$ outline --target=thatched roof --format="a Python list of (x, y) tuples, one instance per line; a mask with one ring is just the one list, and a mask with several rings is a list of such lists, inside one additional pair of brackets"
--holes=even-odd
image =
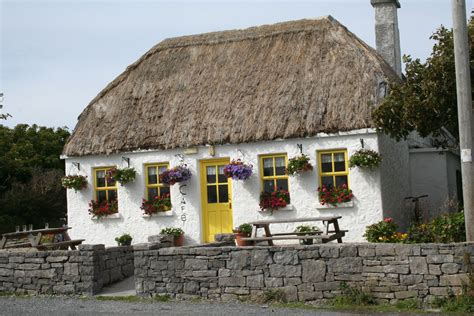
[(62, 153), (68, 156), (106, 154), (144, 149), (166, 149), (208, 144), (238, 143), (311, 136), (321, 132), (343, 131), (371, 127), (371, 112), (383, 96), (384, 83), (399, 79), (389, 65), (372, 49), (330, 16), (318, 19), (295, 21), (231, 31), (218, 32), (167, 39), (155, 46), (127, 69), (99, 93), (81, 114), (78, 123)]

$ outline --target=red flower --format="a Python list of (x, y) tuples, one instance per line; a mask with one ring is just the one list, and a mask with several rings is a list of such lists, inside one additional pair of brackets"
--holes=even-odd
[(390, 223), (394, 220), (391, 218), (386, 218), (385, 217), (384, 222), (389, 223)]

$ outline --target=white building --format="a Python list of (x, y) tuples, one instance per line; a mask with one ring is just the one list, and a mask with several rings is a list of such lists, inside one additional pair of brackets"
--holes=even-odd
[[(219, 32), (168, 39), (155, 46), (114, 80), (91, 102), (80, 116), (76, 127), (63, 152), (67, 173), (87, 175), (90, 186), (80, 191), (68, 190), (68, 222), (73, 238), (85, 238), (88, 243), (114, 244), (114, 238), (124, 233), (130, 233), (136, 242), (145, 242), (148, 236), (158, 234), (163, 227), (182, 227), (188, 244), (212, 241), (214, 233), (227, 232), (242, 223), (260, 219), (341, 215), (340, 229), (349, 229), (344, 241), (362, 241), (365, 227), (386, 217), (392, 217), (405, 226), (411, 215), (404, 210), (405, 198), (411, 194), (409, 142), (397, 142), (375, 132), (371, 119), (371, 112), (386, 95), (388, 83), (400, 80), (400, 53), (396, 15), (398, 0), (371, 1), (376, 9), (377, 28), (392, 28), (393, 36), (377, 38), (379, 54), (331, 17), (288, 22), (242, 30)], [(149, 198), (149, 189), (168, 191), (168, 187), (155, 184), (153, 176), (160, 168), (186, 163), (194, 175), (184, 184), (177, 184), (169, 188), (173, 211), (149, 217), (140, 208), (142, 199)], [(324, 177), (339, 184), (347, 183), (354, 195), (353, 201), (333, 207), (319, 204), (317, 188), (321, 185)], [(259, 197), (266, 182), (290, 191), (291, 203), (287, 207), (271, 212), (260, 212)], [(246, 181), (235, 181), (221, 177), (217, 184), (213, 179), (231, 159), (240, 159), (254, 166), (254, 175)], [(354, 152), (363, 147), (378, 151), (384, 159), (375, 170), (349, 169), (347, 161)], [(139, 174), (133, 183), (105, 187), (100, 185), (105, 170), (113, 166), (124, 167), (129, 163)], [(98, 220), (88, 214), (89, 202), (101, 195), (118, 198), (118, 213)], [(309, 156), (314, 170), (295, 177), (287, 177), (282, 171), (289, 159), (301, 152)], [(270, 167), (276, 175), (263, 175), (263, 167)], [(331, 161), (329, 169), (323, 170), (321, 163)], [(279, 229), (292, 230), (289, 225)]]

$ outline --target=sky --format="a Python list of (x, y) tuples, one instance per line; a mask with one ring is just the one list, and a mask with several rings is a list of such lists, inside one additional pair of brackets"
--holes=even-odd
[[(210, 1), (82, 0), (66, 0), (46, 1), (0, 0), (0, 92), (4, 92), (3, 113), (9, 113), (13, 117), (1, 123), (11, 127), (19, 123), (34, 124), (52, 127), (68, 127), (71, 131), (77, 122), (77, 117), (87, 105), (104, 87), (153, 46), (165, 38), (223, 30), (244, 28), (259, 25), (306, 18), (314, 18), (331, 15), (371, 46), (375, 47), (374, 12), (369, 0), (245, 1)], [(428, 39), (435, 29), (441, 25), (452, 27), (451, 0), (400, 0), (401, 8), (398, 12), (402, 53), (424, 60), (430, 53), (434, 42)], [(467, 13), (471, 12), (474, 0), (466, 0)]]

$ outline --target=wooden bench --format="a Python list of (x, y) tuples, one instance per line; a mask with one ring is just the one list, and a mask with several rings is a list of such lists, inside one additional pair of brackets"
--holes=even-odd
[(58, 249), (66, 250), (70, 247), (73, 250), (75, 250), (77, 245), (80, 245), (86, 239), (78, 239), (76, 240), (71, 240), (53, 243), (49, 243), (41, 244), (36, 247), (39, 250)]
[[(251, 237), (242, 238), (242, 240), (249, 241), (265, 241), (270, 245), (274, 245), (272, 240), (306, 240), (310, 239), (325, 243), (335, 240), (342, 244), (342, 238), (348, 230), (339, 230), (338, 219), (343, 218), (339, 216), (334, 217), (317, 217), (293, 219), (283, 219), (267, 221), (259, 221), (248, 223), (254, 226), (253, 227)], [(322, 221), (325, 227), (324, 232), (316, 232), (312, 233), (304, 232), (303, 233), (297, 232), (289, 232), (272, 234), (270, 230), (270, 224), (306, 222), (316, 222), (318, 221)], [(259, 228), (264, 230), (264, 236), (259, 237), (257, 236)], [(333, 225), (333, 229), (329, 230), (329, 225)]]

